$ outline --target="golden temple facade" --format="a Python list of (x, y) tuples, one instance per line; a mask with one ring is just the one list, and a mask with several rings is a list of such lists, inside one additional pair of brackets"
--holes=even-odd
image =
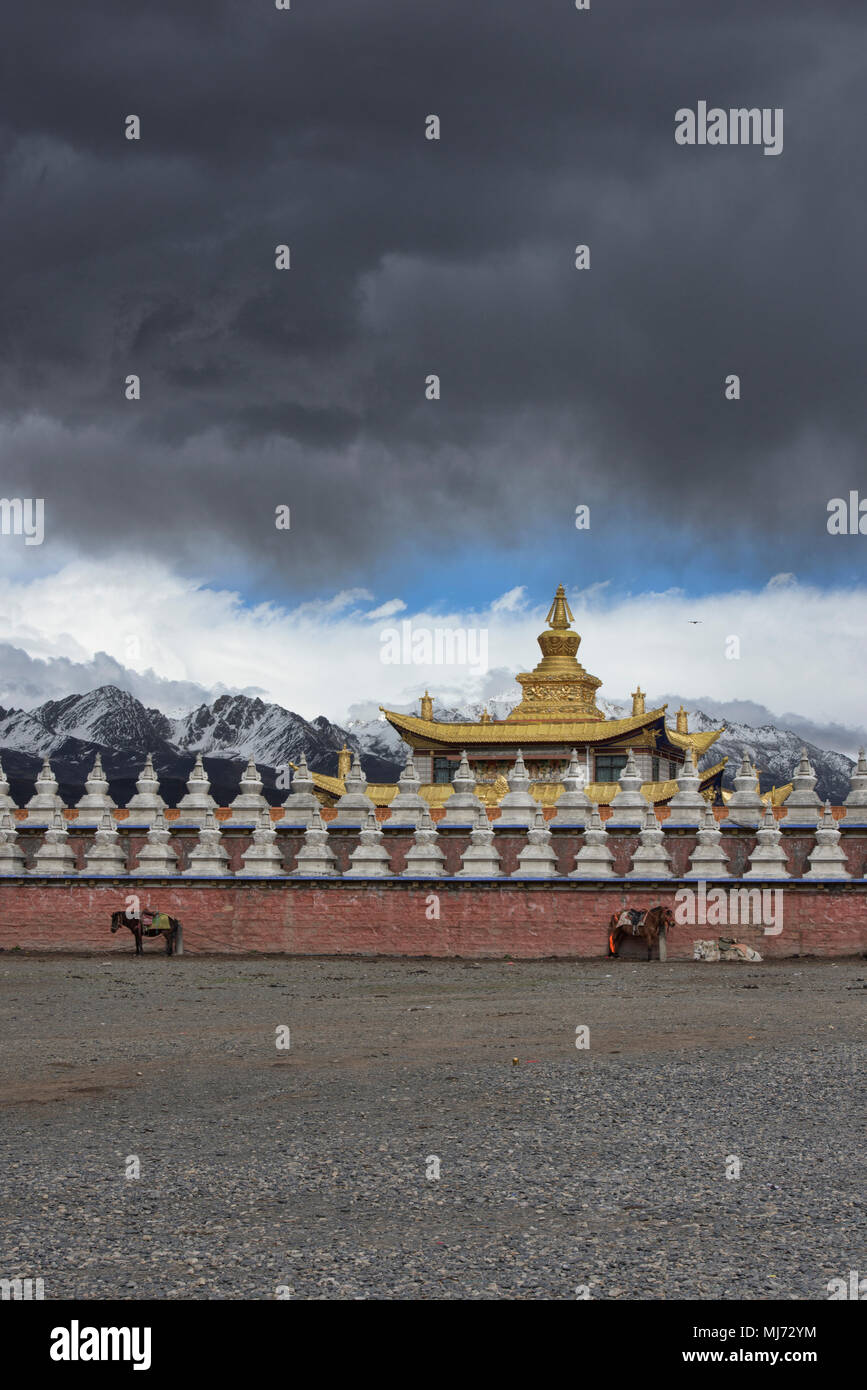
[[(515, 677), (523, 693), (520, 702), (504, 720), (494, 720), (485, 712), (478, 722), (451, 722), (434, 719), (433, 698), (427, 693), (421, 698), (419, 715), (407, 715), (380, 707), (384, 716), (412, 752), (423, 795), (432, 806), (442, 806), (452, 793), (451, 782), (464, 750), (476, 780), (476, 795), (493, 807), (508, 789), (506, 778), (520, 749), (530, 776), (532, 795), (543, 805), (553, 805), (563, 790), (562, 778), (574, 748), (585, 775), (585, 791), (590, 799), (602, 805), (612, 801), (618, 790), (618, 778), (631, 749), (643, 779), (642, 793), (654, 804), (664, 804), (677, 792), (677, 777), (689, 748), (697, 765), (724, 729), (690, 733), (684, 708), (677, 712), (673, 728), (666, 721), (667, 705), (646, 711), (644, 693), (639, 686), (633, 694), (632, 715), (610, 720), (595, 703), (601, 680), (587, 672), (576, 658), (581, 638), (572, 628), (574, 618), (561, 584), (548, 611), (545, 630), (537, 637), (542, 656), (533, 670)], [(333, 804), (343, 793), (350, 754), (340, 754), (337, 778), (314, 774), (315, 790), (325, 804)], [(701, 773), (700, 790), (710, 802), (719, 801), (726, 758)], [(367, 784), (366, 793), (376, 805), (388, 805), (398, 791), (395, 784)]]

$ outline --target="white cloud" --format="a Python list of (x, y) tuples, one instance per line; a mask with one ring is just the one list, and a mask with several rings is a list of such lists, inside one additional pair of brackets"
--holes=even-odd
[[(361, 588), (290, 609), (273, 604), (248, 605), (236, 594), (179, 577), (158, 563), (138, 563), (121, 577), (94, 563), (77, 562), (49, 577), (0, 581), (0, 638), (43, 660), (87, 663), (102, 651), (121, 666), (155, 674), (152, 699), (159, 704), (159, 679), (208, 689), (254, 689), (309, 718), (321, 713), (340, 719), (358, 701), (406, 705), (428, 687), (440, 706), (488, 697), (494, 672), (499, 693), (509, 688), (509, 673), (531, 670), (540, 657), (535, 638), (543, 627), (550, 596), (535, 607), (495, 598), (485, 610), (410, 614), (412, 627), (481, 629), (487, 632), (489, 671), (484, 675), (456, 666), (384, 665), (379, 625), (393, 600), (370, 612), (371, 594)], [(693, 598), (681, 591), (615, 597), (598, 588), (576, 608), (576, 627), (582, 637), (579, 660), (603, 681), (601, 698), (622, 699), (638, 684), (651, 693), (677, 689), (687, 698), (746, 699), (825, 723), (864, 724), (867, 681), (867, 588), (827, 591), (795, 583)], [(34, 688), (27, 704), (59, 692), (53, 679), (42, 694)], [(740, 660), (726, 659), (730, 636), (739, 638)], [(0, 683), (0, 703), (13, 703)]]
[(525, 602), (526, 586), (516, 586), (492, 602), (491, 607), (491, 613), (513, 613), (522, 611), (526, 606)]
[(366, 614), (368, 620), (384, 619), (406, 610), (407, 606), (403, 600), (397, 598), (390, 600), (371, 611)]

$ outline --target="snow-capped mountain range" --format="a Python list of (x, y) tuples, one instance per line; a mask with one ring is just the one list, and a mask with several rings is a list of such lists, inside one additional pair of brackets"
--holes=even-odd
[[(196, 753), (202, 752), (216, 800), (224, 805), (236, 795), (241, 771), (248, 758), (256, 760), (272, 802), (278, 803), (287, 794), (274, 786), (278, 768), (304, 753), (312, 770), (335, 775), (338, 751), (344, 744), (359, 753), (370, 781), (396, 781), (408, 750), (384, 717), (351, 719), (342, 727), (321, 716), (309, 721), (279, 705), (243, 695), (224, 695), (177, 717), (169, 717), (113, 685), (51, 701), (29, 711), (0, 709), (0, 755), (15, 798), (22, 805), (33, 794), (33, 781), (44, 756), (50, 758), (65, 800), (72, 805), (83, 793), (85, 780), (97, 751), (101, 754), (114, 799), (122, 806), (130, 798), (146, 752), (152, 752), (166, 801), (174, 805), (181, 796)], [(702, 762), (707, 767), (729, 756), (724, 783), (730, 786), (744, 747), (759, 766), (762, 790), (789, 782), (805, 741), (798, 733), (770, 724), (759, 727), (737, 722), (730, 723)], [(847, 795), (852, 759), (841, 753), (806, 744), (819, 779), (818, 794), (838, 803)], [(478, 721), (485, 707), (476, 704), (435, 710), (439, 720)], [(697, 709), (690, 712), (690, 730), (699, 731), (720, 727), (722, 721)], [(504, 719), (516, 703), (505, 696), (486, 702), (492, 719)], [(602, 701), (600, 705), (609, 718), (626, 717), (632, 710), (617, 703)]]
[(121, 806), (132, 796), (145, 753), (152, 752), (166, 802), (174, 805), (182, 795), (196, 753), (202, 752), (215, 798), (224, 805), (237, 794), (241, 770), (251, 756), (256, 762), (275, 803), (284, 799), (287, 791), (273, 788), (278, 768), (305, 753), (312, 770), (335, 774), (338, 750), (346, 743), (354, 751), (365, 752), (364, 765), (371, 780), (391, 780), (395, 773), (394, 760), (382, 761), (374, 751), (367, 752), (355, 736), (321, 716), (310, 722), (283, 707), (243, 695), (223, 696), (173, 719), (112, 685), (47, 703), (29, 711), (0, 709), (0, 752), (13, 796), (21, 805), (33, 794), (33, 780), (44, 756), (50, 757), (63, 799), (72, 804), (83, 794), (84, 781), (99, 751), (114, 799)]

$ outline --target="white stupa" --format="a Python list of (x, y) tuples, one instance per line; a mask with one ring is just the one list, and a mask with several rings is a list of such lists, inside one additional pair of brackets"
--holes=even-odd
[(134, 876), (149, 877), (160, 877), (177, 874), (179, 869), (178, 855), (171, 845), (171, 836), (166, 823), (164, 811), (157, 808), (145, 843), (139, 851), (136, 867), (130, 871)]
[(633, 750), (629, 748), (626, 763), (619, 777), (619, 790), (615, 795), (611, 804), (612, 815), (607, 820), (606, 831), (615, 828), (636, 828), (644, 825), (648, 803), (641, 791), (642, 779), (635, 760)]
[(412, 754), (407, 760), (404, 770), (398, 780), (398, 792), (389, 805), (390, 814), (386, 824), (387, 828), (399, 826), (414, 827), (419, 824), (423, 813), (428, 810), (426, 802), (419, 793), (421, 781), (417, 775)]
[(337, 815), (331, 823), (332, 826), (350, 826), (357, 827), (367, 825), (369, 814), (375, 810), (372, 800), (366, 795), (367, 779), (362, 767), (357, 751), (353, 756), (352, 765), (345, 778), (345, 792), (338, 800), (335, 807)]
[(212, 810), (206, 810), (204, 825), (199, 830), (196, 845), (189, 855), (189, 866), (182, 876), (194, 877), (199, 876), (227, 876), (229, 855), (222, 845), (220, 831)]
[(815, 845), (808, 857), (809, 870), (802, 875), (806, 879), (849, 879), (851, 875), (848, 869), (847, 858), (841, 844), (841, 834), (832, 814), (830, 802), (826, 801), (822, 818), (817, 828)]
[(782, 844), (782, 835), (775, 818), (772, 805), (768, 803), (763, 821), (757, 832), (757, 844), (749, 858), (749, 869), (743, 874), (743, 878), (787, 879), (791, 876), (788, 871), (786, 854)]
[(530, 792), (530, 778), (525, 765), (521, 750), (519, 749), (513, 766), (507, 776), (509, 790), (502, 798), (499, 804), (500, 815), (496, 823), (496, 830), (508, 827), (528, 828), (534, 824), (539, 805)]
[(3, 810), (0, 814), (0, 875), (23, 875), (26, 871), (24, 854), (19, 842), (14, 819), (11, 813), (7, 810)]
[(35, 783), (35, 794), (26, 805), (27, 815), (18, 827), (32, 825), (53, 826), (55, 813), (65, 809), (65, 804), (58, 794), (59, 785), (53, 774), (49, 761), (46, 757)]
[(458, 768), (452, 780), (453, 794), (444, 802), (444, 815), (439, 823), (440, 827), (457, 825), (464, 826), (473, 826), (477, 824), (479, 810), (484, 810), (483, 804), (475, 793), (476, 781), (470, 767), (466, 751), (463, 750)]
[(730, 874), (727, 857), (722, 845), (722, 833), (717, 822), (712, 806), (707, 803), (704, 822), (698, 832), (696, 845), (689, 857), (689, 868), (683, 876), (688, 879), (707, 879), (730, 878)]
[(359, 843), (349, 856), (350, 866), (346, 873), (345, 877), (383, 877), (392, 876), (389, 853), (383, 843), (384, 836), (376, 817), (375, 810), (371, 809), (360, 835)]
[(311, 815), (304, 837), (304, 841), (297, 854), (295, 867), (290, 876), (297, 877), (313, 876), (318, 877), (333, 877), (338, 873), (336, 856), (329, 843), (327, 830), (318, 807)]
[(308, 767), (306, 757), (302, 752), (297, 767), (293, 769), (290, 792), (283, 804), (283, 815), (278, 824), (278, 828), (302, 826), (307, 827), (321, 825), (320, 802), (315, 793), (313, 776)]
[(45, 833), (42, 843), (35, 856), (34, 866), (30, 872), (34, 875), (71, 875), (76, 873), (76, 858), (70, 843), (66, 822), (60, 811), (55, 809), (50, 827)]
[(236, 872), (236, 877), (264, 877), (283, 876), (285, 872), (275, 830), (271, 821), (270, 811), (267, 806), (260, 810), (257, 826), (253, 833), (251, 845), (242, 853), (243, 867)]
[(538, 806), (533, 824), (528, 833), (527, 843), (518, 855), (518, 867), (512, 872), (511, 877), (525, 877), (548, 878), (559, 877), (556, 853), (551, 843), (552, 837), (551, 832), (545, 820), (542, 808)]
[(585, 828), (592, 809), (592, 804), (584, 790), (585, 781), (583, 770), (579, 764), (577, 750), (572, 748), (569, 766), (562, 778), (564, 790), (557, 800), (555, 817), (548, 823), (550, 828), (564, 826)]
[(17, 808), (15, 803), (10, 794), (10, 785), (2, 766), (2, 761), (0, 761), (0, 816), (5, 810), (11, 813), (14, 818), (14, 813)]
[(668, 878), (672, 877), (671, 857), (665, 845), (665, 835), (659, 823), (653, 806), (646, 805), (644, 824), (639, 834), (639, 843), (633, 854), (631, 868), (625, 877), (630, 878), (653, 879)]
[(406, 866), (402, 872), (402, 876), (411, 877), (442, 877), (445, 872), (444, 866), (445, 856), (443, 850), (439, 847), (437, 831), (426, 803), (415, 829), (413, 842), (406, 854)]
[(757, 787), (757, 774), (750, 761), (748, 752), (744, 748), (740, 768), (734, 779), (735, 790), (726, 804), (727, 820), (740, 827), (754, 829), (758, 826), (763, 815), (765, 807)]
[(799, 765), (793, 775), (793, 789), (788, 796), (785, 803), (786, 814), (781, 823), (781, 828), (808, 827), (814, 830), (822, 813), (822, 803), (815, 790), (817, 779), (815, 772), (809, 761), (806, 747), (802, 747)]
[(696, 829), (703, 824), (707, 803), (699, 791), (700, 776), (695, 766), (692, 747), (687, 749), (685, 759), (677, 779), (678, 789), (667, 805), (671, 814), (666, 828), (683, 827)]
[(153, 755), (148, 752), (144, 766), (136, 783), (136, 793), (127, 804), (127, 826), (140, 825), (154, 826), (157, 816), (165, 812), (165, 802), (159, 794), (159, 781), (153, 765)]
[(78, 824), (89, 823), (101, 824), (105, 812), (112, 812), (115, 808), (115, 803), (109, 794), (109, 783), (102, 768), (101, 755), (97, 753), (91, 772), (86, 781), (85, 793), (76, 805)]
[(867, 826), (867, 761), (864, 748), (860, 748), (857, 763), (851, 775), (850, 782), (850, 790), (843, 804), (845, 811), (842, 823), (845, 827), (854, 826)]
[(462, 877), (497, 877), (502, 875), (500, 856), (494, 845), (494, 831), (484, 808), (480, 807), (476, 813), (476, 822), (471, 833), (469, 843), (461, 855), (461, 868), (456, 875)]
[(187, 783), (187, 792), (178, 804), (178, 824), (195, 825), (202, 829), (207, 825), (209, 815), (213, 821), (213, 814), (216, 809), (216, 802), (210, 794), (210, 781), (203, 765), (202, 754), (198, 752)]
[(222, 823), (221, 829), (242, 825), (260, 825), (263, 812), (268, 812), (270, 821), (269, 805), (263, 794), (263, 781), (251, 757), (240, 780), (239, 794), (230, 804), (231, 816)]
[(91, 845), (85, 852), (84, 866), (80, 871), (81, 875), (90, 876), (94, 875), (114, 877), (127, 874), (126, 856), (111, 812), (107, 809), (103, 811), (99, 826)]
[(575, 858), (575, 867), (569, 874), (570, 878), (590, 879), (614, 877), (613, 866), (614, 857), (609, 847), (607, 831), (602, 822), (598, 805), (593, 804), (582, 844)]

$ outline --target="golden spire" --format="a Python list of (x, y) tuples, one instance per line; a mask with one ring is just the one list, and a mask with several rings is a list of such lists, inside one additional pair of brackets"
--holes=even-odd
[(688, 727), (688, 713), (682, 704), (676, 714), (676, 731), (681, 734), (686, 734), (689, 732)]
[(551, 628), (557, 630), (569, 628), (574, 618), (565, 595), (564, 585), (560, 584), (557, 589), (555, 597), (547, 616), (546, 621)]
[(516, 679), (523, 689), (522, 701), (508, 716), (509, 720), (549, 722), (553, 720), (572, 720), (593, 721), (604, 720), (605, 716), (595, 705), (595, 695), (602, 681), (588, 673), (577, 660), (577, 653), (581, 640), (580, 635), (570, 629), (573, 617), (562, 583), (558, 587), (546, 620), (549, 626), (537, 638), (543, 657), (532, 672), (519, 674)]
[(424, 695), (420, 700), (420, 717), (424, 720), (431, 721), (433, 718), (433, 699), (426, 690)]
[(645, 714), (646, 710), (645, 705), (646, 692), (643, 692), (639, 684), (636, 691), (632, 692), (632, 699), (633, 703), (632, 712), (633, 717)]
[(486, 705), (480, 719), (480, 723), (485, 724), (492, 722)]
[(350, 751), (344, 742), (343, 748), (338, 753), (338, 778), (345, 781), (345, 779), (350, 770), (351, 766), (352, 756)]

